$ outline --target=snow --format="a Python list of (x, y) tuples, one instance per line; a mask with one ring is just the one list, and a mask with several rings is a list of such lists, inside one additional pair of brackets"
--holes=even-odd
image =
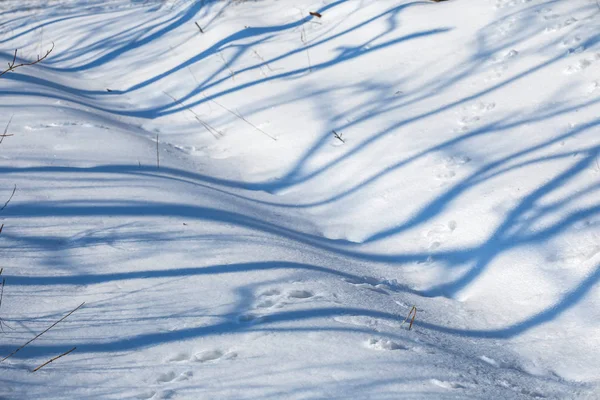
[[(595, 0), (451, 0), (439, 3), (407, 0), (154, 1), (3, 0), (0, 4), (0, 61), (6, 65), (17, 48), (21, 60), (31, 60), (55, 45), (47, 60), (0, 76), (0, 127), (11, 126), (0, 146), (0, 198), (7, 202), (16, 184), (15, 195), (0, 213), (4, 288), (1, 310), (0, 357), (6, 356), (85, 301), (86, 305), (1, 364), (1, 399), (338, 399), (463, 399), (600, 399), (600, 71), (599, 8)], [(32, 374), (31, 369), (75, 347), (74, 351)], [(405, 319), (415, 305), (417, 311), (412, 330)]]

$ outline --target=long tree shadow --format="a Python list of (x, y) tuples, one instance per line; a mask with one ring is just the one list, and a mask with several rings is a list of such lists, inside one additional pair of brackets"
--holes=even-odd
[[(570, 207), (583, 199), (596, 198), (600, 184), (591, 181), (566, 194), (562, 190), (592, 168), (600, 155), (600, 142), (589, 140), (573, 150), (549, 152), (553, 147), (568, 139), (575, 140), (598, 131), (600, 120), (596, 118), (562, 132), (558, 132), (493, 160), (484, 160), (469, 174), (420, 206), (413, 215), (371, 234), (360, 243), (329, 239), (279, 223), (275, 217), (262, 218), (221, 208), (157, 201), (122, 201), (110, 200), (17, 202), (5, 210), (3, 215), (17, 220), (30, 218), (115, 217), (182, 217), (193, 220), (223, 223), (282, 238), (284, 245), (298, 244), (330, 254), (372, 263), (384, 263), (400, 267), (432, 259), (450, 270), (461, 270), (460, 275), (421, 291), (399, 286), (396, 291), (426, 296), (453, 296), (475, 283), (496, 259), (516, 248), (541, 245), (560, 235), (575, 224), (600, 215), (600, 206), (595, 200), (589, 206)], [(505, 115), (490, 123), (418, 151), (327, 197), (296, 204), (256, 199), (240, 190), (273, 191), (306, 182), (330, 172), (342, 162), (356, 157), (394, 131), (433, 118), (514, 84), (521, 83), (558, 63), (565, 55), (551, 55), (534, 66), (466, 95), (399, 119), (365, 138), (350, 150), (315, 168), (306, 168), (327, 144), (330, 137), (329, 128), (344, 129), (359, 128), (379, 117), (404, 110), (430, 100), (441, 91), (448, 91), (484, 67), (486, 57), (506, 50), (530, 38), (535, 33), (527, 29), (497, 46), (489, 43), (489, 26), (480, 32), (471, 60), (442, 80), (445, 71), (439, 71), (408, 96), (390, 104), (388, 88), (367, 86), (379, 101), (366, 106), (362, 104), (348, 112), (361, 114), (350, 122), (343, 122), (346, 112), (336, 115), (310, 148), (300, 156), (279, 180), (257, 183), (220, 179), (207, 175), (165, 167), (159, 170), (135, 165), (102, 165), (86, 168), (52, 166), (26, 167), (0, 167), (1, 176), (48, 176), (75, 175), (83, 181), (100, 173), (118, 177), (142, 177), (173, 181), (192, 186), (199, 191), (214, 191), (227, 198), (247, 201), (260, 207), (267, 214), (275, 208), (308, 208), (335, 203), (358, 192), (429, 155), (450, 150), (457, 145), (470, 145), (474, 139), (498, 134), (539, 122), (546, 122), (578, 111), (596, 110), (600, 98), (564, 102), (521, 115)], [(379, 253), (364, 249), (366, 245), (392, 239), (432, 221), (472, 190), (510, 173), (559, 161), (567, 166), (520, 198), (504, 216), (492, 233), (475, 244), (458, 248)], [(194, 338), (264, 329), (296, 331), (300, 328), (278, 328), (282, 322), (324, 319), (344, 315), (358, 315), (397, 321), (399, 315), (369, 309), (345, 307), (323, 307), (314, 309), (277, 312), (251, 326), (231, 318), (207, 326), (179, 329), (172, 332), (148, 333), (107, 341), (82, 341), (76, 344), (79, 352), (90, 353), (124, 351)], [(361, 277), (337, 269), (304, 263), (266, 261), (239, 264), (61, 276), (9, 276), (12, 286), (97, 284), (137, 279), (152, 279), (284, 270), (310, 271), (355, 280)], [(92, 104), (99, 91), (86, 91), (23, 74), (10, 74), (10, 79), (84, 97), (74, 102), (113, 114), (150, 118), (182, 112), (203, 103), (270, 82), (295, 77), (307, 71), (307, 66), (222, 89), (200, 99), (195, 98), (206, 90), (217, 89), (225, 80), (222, 66), (177, 101), (149, 109), (120, 111)], [(411, 2), (390, 9), (367, 21), (310, 43), (307, 48), (314, 49), (381, 19), (389, 18), (389, 29), (368, 39), (358, 48), (345, 48), (329, 59), (312, 66), (317, 72), (382, 50), (388, 51), (407, 42), (441, 35), (450, 31), (446, 26), (385, 38), (396, 30), (395, 19), (402, 12), (423, 2)], [(552, 304), (524, 319), (501, 328), (485, 330), (452, 328), (421, 321), (415, 323), (422, 328), (466, 337), (504, 339), (514, 337), (555, 319), (576, 305), (597, 285), (600, 278), (600, 265), (596, 265), (592, 272)], [(199, 1), (170, 19), (156, 24), (148, 36), (139, 25), (117, 37), (100, 39), (95, 45), (97, 49), (115, 48), (92, 61), (62, 69), (58, 64), (79, 57), (76, 51), (57, 60), (53, 72), (76, 72), (99, 67), (128, 52), (140, 49), (193, 19), (203, 7)], [(308, 21), (308, 16), (287, 24), (244, 29), (227, 37), (173, 68), (113, 94), (126, 94), (155, 84), (223, 49), (237, 45), (233, 63), (272, 34), (297, 28)], [(31, 238), (16, 234), (2, 235), (16, 245), (28, 244), (47, 248), (57, 245), (51, 239)], [(246, 73), (295, 55), (306, 49), (301, 47), (237, 71)], [(55, 354), (60, 346), (35, 344), (19, 357)], [(74, 100), (69, 95), (13, 91), (0, 93)], [(324, 326), (317, 329), (355, 331), (361, 329)], [(587, 38), (587, 47), (597, 45), (600, 36)], [(322, 8), (324, 12), (345, 2), (340, 0)], [(521, 23), (525, 27), (530, 21), (524, 17)], [(363, 84), (351, 85), (355, 88), (366, 88)], [(2, 345), (0, 352), (12, 350)], [(253, 40), (245, 44), (236, 44), (243, 40)], [(255, 110), (273, 105), (258, 105)], [(531, 14), (534, 5), (525, 11)]]

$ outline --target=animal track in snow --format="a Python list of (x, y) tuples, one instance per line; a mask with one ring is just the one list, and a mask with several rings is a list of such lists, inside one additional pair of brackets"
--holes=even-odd
[(238, 316), (237, 321), (240, 323), (251, 323), (260, 322), (263, 318), (264, 317), (251, 313), (246, 313)]
[(491, 64), (494, 65), (493, 69), (491, 74), (487, 76), (486, 81), (492, 81), (500, 79), (508, 68), (508, 64), (511, 60), (516, 58), (519, 54), (518, 50), (512, 49), (506, 53), (491, 58)]
[(547, 32), (557, 32), (574, 24), (579, 21), (575, 17), (571, 17), (567, 19), (558, 23), (549, 26), (544, 30)]
[(565, 73), (570, 74), (576, 73), (582, 71), (586, 69), (593, 64), (600, 60), (600, 53), (596, 53), (590, 57), (583, 58), (574, 64), (570, 65), (565, 69)]
[(580, 36), (577, 35), (573, 37), (562, 41), (561, 40), (560, 46), (568, 49), (567, 52), (569, 54), (575, 54), (583, 52), (585, 50), (585, 46), (579, 44), (583, 41), (582, 40)]
[(353, 285), (360, 288), (370, 290), (375, 292), (384, 294), (388, 294), (387, 290), (393, 290), (393, 286), (397, 286), (397, 282), (392, 282), (381, 280), (371, 277), (366, 276), (361, 279), (355, 278), (343, 278), (344, 281)]
[[(168, 362), (173, 363), (177, 363), (198, 362), (202, 363), (214, 361), (221, 359), (232, 359), (238, 356), (236, 352), (228, 352), (217, 349), (205, 350), (192, 355), (190, 353), (184, 352), (179, 353), (168, 359)], [(170, 382), (174, 380), (180, 381), (189, 379), (193, 375), (191, 371), (189, 371), (177, 376), (173, 376), (173, 372), (161, 375), (159, 379), (165, 382)]]
[(181, 362), (189, 361), (190, 359), (190, 355), (189, 353), (181, 352), (168, 359), (167, 361), (170, 362), (174, 363)]
[(165, 390), (161, 391), (150, 391), (142, 393), (136, 396), (137, 399), (144, 400), (167, 400), (173, 397), (175, 393), (173, 390)]
[(314, 296), (315, 295), (311, 292), (306, 290), (291, 290), (287, 295), (288, 298), (293, 299), (306, 299)]
[(500, 366), (498, 362), (495, 360), (489, 357), (485, 356), (480, 356), (479, 358), (486, 363), (495, 367), (499, 367)]
[(370, 338), (366, 343), (366, 347), (376, 350), (408, 350), (409, 348), (396, 342), (386, 339), (381, 338), (381, 339), (374, 338)]
[(436, 161), (437, 166), (436, 169), (437, 171), (435, 176), (438, 180), (442, 181), (441, 186), (447, 185), (449, 180), (450, 180), (456, 176), (456, 170), (467, 164), (471, 162), (471, 158), (467, 156), (463, 155), (452, 156), (443, 158)]
[(380, 319), (359, 315), (349, 315), (347, 316), (340, 316), (332, 318), (336, 321), (340, 323), (358, 326), (362, 326), (377, 331), (379, 326), (383, 326), (395, 328), (401, 328), (402, 325), (400, 320), (396, 320)]
[(278, 289), (269, 289), (258, 296), (255, 306), (257, 308), (281, 308), (288, 304), (316, 297), (313, 291), (302, 289), (293, 289), (285, 291), (282, 291)]
[(440, 224), (435, 226), (424, 234), (428, 238), (429, 242), (428, 248), (430, 251), (439, 248), (448, 237), (456, 230), (457, 226), (456, 221), (452, 220), (445, 224)]
[(109, 127), (99, 124), (95, 124), (87, 122), (75, 121), (67, 121), (65, 122), (55, 122), (44, 124), (35, 125), (35, 126), (28, 125), (24, 127), (26, 130), (33, 131), (42, 129), (55, 128), (70, 127), (77, 126), (87, 128), (91, 128), (110, 129)]
[(525, 4), (530, 2), (533, 0), (496, 0), (496, 5), (494, 6), (498, 9), (500, 9), (508, 7), (513, 7), (521, 4)]
[(177, 376), (175, 372), (173, 371), (169, 371), (169, 372), (161, 374), (159, 376), (156, 381), (158, 383), (167, 383), (171, 382), (175, 380)]
[(478, 102), (468, 106), (462, 108), (462, 115), (458, 117), (458, 124), (462, 127), (457, 131), (461, 132), (468, 131), (471, 125), (476, 124), (480, 122), (484, 115), (493, 110), (497, 105), (493, 102), (488, 103), (482, 102)]
[(464, 389), (467, 387), (462, 384), (455, 382), (436, 380), (438, 379), (431, 379), (430, 381), (433, 385), (446, 389)]
[(138, 399), (143, 400), (153, 399), (157, 393), (156, 391), (149, 391), (147, 392), (141, 393), (135, 397)]
[(233, 359), (237, 357), (237, 353), (233, 352), (224, 352), (220, 350), (208, 350), (197, 353), (194, 357), (194, 361), (202, 363), (216, 361), (220, 359), (227, 359), (225, 360)]

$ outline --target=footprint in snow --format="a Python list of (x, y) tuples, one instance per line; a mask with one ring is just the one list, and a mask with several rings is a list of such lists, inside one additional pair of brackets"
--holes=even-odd
[[(168, 362), (175, 363), (199, 362), (203, 363), (206, 362), (215, 361), (222, 358), (225, 359), (232, 359), (237, 357), (237, 353), (233, 352), (227, 352), (216, 349), (214, 350), (205, 350), (197, 353), (192, 356), (188, 353), (183, 352), (179, 353), (168, 360)], [(165, 381), (169, 381), (178, 380), (176, 381), (186, 380), (192, 376), (192, 372), (188, 371), (177, 377), (173, 376), (171, 372), (160, 376), (159, 378)]]
[(584, 70), (600, 60), (600, 53), (595, 53), (594, 55), (581, 59), (573, 64), (568, 66), (565, 70), (565, 74), (573, 74)]
[(156, 391), (149, 391), (147, 392), (141, 393), (136, 396), (137, 399), (144, 400), (150, 399), (154, 398), (157, 393)]
[(240, 323), (255, 323), (259, 322), (264, 319), (262, 318), (264, 317), (255, 314), (249, 313), (244, 313), (246, 314), (242, 314), (237, 317), (237, 321)]
[(177, 376), (175, 372), (173, 371), (169, 371), (169, 372), (161, 374), (160, 374), (156, 380), (157, 383), (167, 383), (171, 382), (175, 380)]
[(430, 381), (433, 385), (446, 389), (464, 389), (467, 387), (462, 384), (455, 382), (436, 380), (438, 379), (431, 379)]
[(175, 392), (171, 390), (166, 390), (164, 391), (150, 391), (142, 393), (136, 396), (137, 399), (144, 400), (166, 400), (170, 399), (174, 396)]
[(314, 295), (311, 291), (305, 290), (291, 290), (287, 295), (288, 299), (305, 299), (313, 297)]
[(309, 290), (296, 289), (290, 290), (284, 293), (277, 289), (271, 289), (263, 293), (257, 298), (256, 308), (280, 308), (290, 303), (311, 298), (315, 296), (313, 292)]
[(428, 250), (432, 251), (438, 248), (453, 234), (457, 227), (457, 222), (452, 220), (445, 224), (441, 224), (437, 225), (430, 230), (425, 234), (426, 237), (429, 241)]
[(173, 356), (166, 361), (174, 363), (189, 361), (191, 357), (189, 353), (182, 352)]
[(379, 339), (375, 338), (371, 338), (366, 342), (366, 346), (371, 349), (378, 350), (385, 350), (389, 351), (398, 350), (408, 350), (409, 348), (396, 342), (386, 339), (381, 338)]
[(386, 282), (375, 279), (377, 278), (367, 277), (363, 277), (362, 279), (354, 278), (343, 278), (344, 281), (353, 285), (358, 288), (370, 290), (382, 294), (389, 295), (387, 290), (391, 290), (390, 286), (386, 284)]
[(222, 359), (228, 360), (233, 359), (237, 357), (237, 353), (233, 352), (224, 352), (220, 350), (208, 350), (197, 353), (194, 357), (194, 361), (202, 363), (210, 362), (215, 361)]
[(557, 32), (562, 30), (578, 22), (577, 18), (571, 17), (565, 20), (549, 26), (545, 29), (545, 32), (550, 33)]

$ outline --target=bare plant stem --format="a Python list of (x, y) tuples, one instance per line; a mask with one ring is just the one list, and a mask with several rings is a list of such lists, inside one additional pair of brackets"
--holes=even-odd
[(157, 169), (160, 169), (159, 151), (159, 136), (157, 133), (156, 140), (156, 153)]
[(414, 311), (411, 321), (410, 320), (409, 330), (411, 330), (417, 314), (417, 310), (415, 306)]
[(77, 348), (75, 347), (73, 347), (73, 348), (64, 353), (49, 360), (37, 367), (33, 370), (31, 371), (32, 373), (37, 371), (43, 367), (49, 364), (58, 359), (67, 355), (72, 352)]
[(219, 51), (219, 55), (225, 65), (229, 71), (231, 76), (232, 80), (235, 80), (235, 73), (232, 69), (229, 64), (226, 60), (221, 51)]
[[(409, 313), (405, 319), (402, 323), (401, 326), (405, 324), (410, 318), (409, 330), (411, 330), (415, 320), (416, 316), (417, 310), (416, 306), (412, 306), (412, 307)], [(411, 318), (412, 315), (412, 320)]]
[[(302, 24), (301, 40), (305, 47), (307, 56), (308, 66), (309, 73), (312, 72), (312, 68), (311, 63), (309, 49), (307, 45), (307, 41), (306, 32), (304, 24)], [(301, 16), (302, 19), (303, 17), (303, 16), (302, 12), (300, 12)]]
[(18, 348), (14, 351), (0, 360), (0, 363), (4, 362), (7, 359), (11, 357), (31, 343), (47, 332), (59, 323), (61, 322), (72, 314), (79, 309), (86, 303), (84, 302), (78, 306), (63, 317), (57, 321), (40, 333), (20, 347)]
[[(272, 72), (273, 72), (277, 71), (271, 67), (268, 63), (257, 51), (253, 49), (253, 53), (255, 54), (257, 58), (261, 60), (268, 70)], [(282, 68), (277, 68), (280, 69)]]
[(13, 197), (16, 191), (17, 185), (16, 187), (16, 183), (11, 194), (11, 195), (2, 208), (0, 208), (0, 211), (4, 210), (8, 205)]
[(333, 132), (335, 138), (339, 140), (343, 143), (345, 143), (345, 141), (342, 137), (343, 134), (338, 134), (335, 130), (331, 131)]
[[(0, 308), (1, 308), (3, 297), (3, 293), (5, 285), (5, 277), (4, 279), (3, 277), (2, 282), (0, 285)], [(6, 326), (10, 328), (3, 320), (4, 319), (0, 318), (0, 331), (4, 332), (4, 326)], [(0, 269), (0, 275), (2, 274), (3, 270), (4, 269)]]
[(262, 133), (266, 136), (272, 139), (272, 140), (277, 141), (277, 139), (258, 127), (249, 121), (244, 117), (242, 115), (231, 110), (215, 100), (211, 99), (212, 103), (213, 102), (225, 110), (243, 121), (258, 131)]
[(47, 58), (54, 48), (54, 42), (52, 42), (52, 47), (48, 50), (47, 50), (45, 55), (41, 57), (38, 54), (37, 60), (30, 62), (25, 62), (18, 64), (16, 62), (17, 57), (18, 49), (15, 50), (12, 61), (8, 63), (8, 68), (1, 72), (0, 71), (0, 76), (1, 76), (9, 72), (11, 72), (20, 67), (32, 65), (36, 64), (42, 61)]
[(214, 128), (200, 118), (196, 112), (195, 112), (190, 108), (186, 108), (184, 104), (178, 99), (168, 93), (163, 91), (164, 94), (168, 96), (176, 102), (181, 106), (186, 109), (193, 114), (198, 122), (202, 124), (204, 128), (211, 133), (216, 139), (218, 139), (222, 136), (224, 136), (224, 134), (218, 130)]
[(12, 136), (14, 135), (10, 134), (7, 133), (12, 120), (14, 116), (14, 113), (10, 118), (7, 124), (3, 133), (0, 138), (0, 143), (1, 145), (5, 137)]

